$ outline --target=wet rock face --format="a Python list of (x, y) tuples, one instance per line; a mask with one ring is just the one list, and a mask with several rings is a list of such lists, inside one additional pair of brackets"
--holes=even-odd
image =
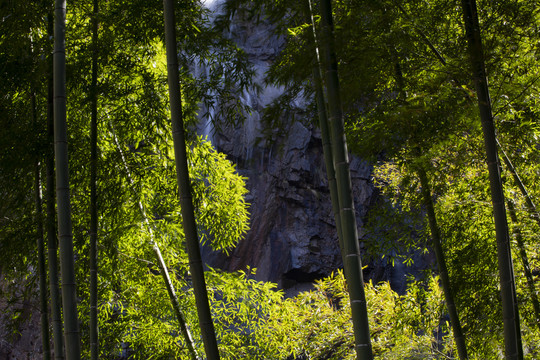
[[(309, 282), (327, 275), (337, 268), (342, 267), (342, 262), (326, 176), (320, 136), (318, 132), (297, 122), (292, 124), (287, 137), (282, 139), (271, 147), (255, 146), (249, 151), (230, 154), (236, 161), (240, 173), (248, 178), (247, 185), (250, 191), (247, 199), (251, 204), (251, 229), (229, 258), (221, 260), (219, 266), (228, 270), (236, 270), (244, 268), (248, 265), (257, 268), (257, 279), (276, 282), (283, 287), (290, 287), (299, 282)], [(368, 165), (357, 158), (353, 158), (350, 165), (354, 191), (355, 206), (358, 224), (361, 225), (374, 190), (369, 183), (370, 170)], [(251, 154), (250, 158), (243, 157), (242, 154)], [(225, 141), (223, 148), (228, 147), (229, 143)], [(218, 137), (223, 142), (224, 136)]]

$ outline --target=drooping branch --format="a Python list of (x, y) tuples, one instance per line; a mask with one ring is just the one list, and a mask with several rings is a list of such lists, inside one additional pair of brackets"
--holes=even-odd
[[(154, 238), (154, 229), (150, 222), (145, 209), (141, 201), (138, 201), (138, 207), (147, 231), (150, 237), (150, 244), (155, 255), (160, 272), (163, 279), (176, 317), (179, 323), (181, 332), (184, 338), (191, 360), (200, 360), (196, 352), (192, 336), (190, 332), (183, 312), (180, 306), (174, 286), (170, 278), (168, 269), (159, 247)], [(129, 183), (133, 186), (134, 182), (122, 150), (113, 128), (113, 135), (115, 144), (120, 154), (127, 176)]]
[(395, 4), (402, 13), (406, 18), (409, 22), (410, 21), (414, 28), (417, 32), (421, 38), (433, 53), (442, 64), (445, 65), (447, 64), (446, 60), (443, 56), (429, 39), (425, 33), (422, 29), (418, 27), (414, 21), (403, 7), (399, 2), (395, 2)]

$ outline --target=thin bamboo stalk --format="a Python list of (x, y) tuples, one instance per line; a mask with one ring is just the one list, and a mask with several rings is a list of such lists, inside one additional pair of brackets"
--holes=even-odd
[(313, 43), (315, 51), (315, 60), (313, 63), (312, 74), (313, 86), (315, 94), (322, 140), (323, 153), (333, 211), (338, 235), (338, 239), (341, 251), (343, 254), (343, 244), (337, 187), (332, 151), (331, 136), (328, 121), (326, 101), (323, 90), (323, 84), (321, 72), (322, 68), (322, 63), (319, 55), (315, 21), (313, 17), (313, 12), (310, 0), (306, 0), (307, 4), (307, 10), (310, 14), (309, 21), (312, 25), (312, 29), (310, 37)]
[[(47, 293), (47, 275), (45, 257), (44, 244), (43, 218), (41, 176), (40, 163), (36, 158), (34, 178), (34, 187), (36, 214), (36, 229), (37, 233), (36, 242), (38, 253), (39, 294), (40, 298), (41, 328), (41, 332), (43, 355), (43, 359), (47, 360), (51, 359), (50, 339), (49, 326), (49, 317)], [(31, 100), (33, 123), (37, 130), (37, 122), (36, 95), (32, 86), (31, 93)]]
[(97, 302), (98, 298), (98, 255), (97, 251), (98, 233), (98, 215), (97, 192), (97, 164), (98, 160), (97, 151), (97, 133), (98, 129), (97, 124), (98, 91), (97, 87), (98, 65), (98, 23), (99, 5), (98, 0), (93, 0), (92, 34), (92, 74), (90, 92), (91, 120), (90, 153), (90, 213), (90, 246), (89, 253), (90, 287), (90, 317), (89, 321), (90, 345), (90, 358), (93, 360), (98, 360), (99, 351), (98, 312)]
[(426, 173), (423, 168), (418, 168), (417, 173), (420, 180), (422, 194), (425, 208), (426, 208), (431, 235), (433, 248), (436, 256), (438, 268), (446, 304), (449, 315), (454, 338), (460, 359), (468, 359), (465, 339), (462, 330), (460, 321), (454, 299), (444, 253), (442, 246), (440, 231), (434, 209), (430, 184)]
[[(535, 321), (536, 325), (540, 328), (540, 303), (537, 295), (535, 283), (530, 267), (530, 265), (520, 229), (516, 226), (514, 232), (519, 251), (520, 257), (527, 282), (531, 300), (533, 307), (535, 315)], [(514, 204), (511, 200), (507, 199), (507, 205), (510, 217), (514, 224), (517, 225), (519, 224)]]
[(47, 287), (47, 277), (44, 248), (44, 241), (42, 207), (42, 197), (39, 162), (37, 162), (35, 168), (35, 194), (36, 216), (37, 239), (38, 259), (39, 286), (40, 298), (41, 328), (41, 332), (43, 355), (43, 359), (50, 360), (51, 357), (48, 310)]
[[(61, 314), (61, 301), (58, 274), (58, 241), (56, 231), (56, 224), (54, 164), (54, 128), (53, 105), (53, 67), (52, 56), (49, 60), (48, 94), (47, 109), (47, 138), (48, 150), (45, 157), (46, 175), (46, 192), (47, 222), (46, 220), (48, 254), (49, 281), (51, 304), (51, 314), (53, 329), (53, 336), (54, 356), (56, 360), (63, 360), (65, 351), (64, 346), (63, 332)], [(52, 38), (54, 20), (52, 12), (48, 16), (48, 35)]]
[(74, 256), (69, 186), (68, 147), (66, 111), (65, 24), (66, 16), (66, 0), (55, 0), (54, 50), (53, 54), (54, 90), (54, 125), (55, 147), (56, 179), (56, 190), (58, 218), (58, 232), (60, 251), (60, 258), (62, 285), (62, 295), (66, 357), (69, 360), (80, 360), (80, 342), (77, 307), (76, 285), (74, 263)]
[(540, 227), (540, 215), (532, 198), (527, 190), (516, 169), (513, 165), (510, 159), (502, 147), (500, 143), (497, 138), (497, 145), (499, 150), (503, 157), (503, 160), (508, 170), (512, 175), (516, 186), (517, 186), (524, 197), (526, 202), (526, 204), (531, 216), (537, 223)]

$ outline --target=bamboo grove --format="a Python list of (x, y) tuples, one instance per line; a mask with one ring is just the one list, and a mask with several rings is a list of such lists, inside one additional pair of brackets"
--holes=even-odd
[[(20, 338), (19, 329), (28, 319), (20, 305), (39, 298), (40, 348), (34, 351), (45, 359), (457, 359), (534, 359), (540, 357), (540, 309), (537, 284), (540, 271), (538, 195), (540, 87), (540, 5), (535, 1), (411, 1), (303, 0), (298, 2), (233, 0), (223, 1), (216, 16), (200, 1), (25, 0), (0, 3), (0, 118), (2, 129), (0, 145), (0, 305), (4, 306), (0, 331), (9, 344)], [(244, 91), (256, 89), (255, 73), (244, 50), (233, 42), (233, 21), (265, 22), (284, 42), (264, 80), (285, 90), (264, 111), (264, 123), (269, 132), (283, 136), (283, 115), (292, 113), (318, 128), (343, 268), (316, 282), (313, 289), (288, 298), (275, 284), (255, 281), (256, 268), (229, 273), (204, 265), (200, 251), (202, 245), (228, 254), (247, 233), (250, 222), (246, 183), (231, 161), (195, 132), (204, 108), (217, 110), (220, 126), (241, 126), (250, 109), (241, 100)], [(373, 185), (378, 192), (362, 225), (357, 222), (349, 164), (351, 154), (370, 161)], [(396, 292), (387, 281), (373, 284), (368, 268), (375, 263), (409, 266), (421, 257), (432, 260), (423, 272), (410, 275), (405, 291)], [(204, 62), (209, 74), (202, 77), (192, 70)]]

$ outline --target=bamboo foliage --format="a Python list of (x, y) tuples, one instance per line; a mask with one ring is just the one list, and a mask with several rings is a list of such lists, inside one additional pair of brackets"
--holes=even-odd
[(509, 237), (509, 233), (504, 200), (499, 161), (497, 153), (497, 145), (490, 97), (486, 73), (476, 2), (475, 0), (462, 0), (462, 6), (469, 51), (472, 74), (475, 84), (487, 158), (487, 164), (489, 172), (490, 185), (495, 224), (500, 282), (504, 325), (505, 353), (506, 359), (523, 359), (523, 354), (519, 322), (519, 315), (517, 307), (515, 284)]
[[(189, 353), (192, 360), (199, 360), (191, 334), (187, 326), (187, 323), (183, 312), (180, 307), (176, 291), (169, 275), (169, 271), (163, 257), (160, 249), (154, 238), (154, 230), (150, 223), (144, 206), (141, 201), (138, 201), (138, 207), (145, 225), (150, 237), (150, 244), (155, 255), (160, 273), (163, 279), (176, 317), (179, 323), (181, 332), (183, 336)], [(116, 136), (113, 130), (113, 133), (115, 144), (121, 156), (122, 162), (126, 171), (127, 177), (131, 186), (134, 182), (133, 180), (122, 150)], [(141, 228), (144, 229), (144, 228), (141, 224)]]

